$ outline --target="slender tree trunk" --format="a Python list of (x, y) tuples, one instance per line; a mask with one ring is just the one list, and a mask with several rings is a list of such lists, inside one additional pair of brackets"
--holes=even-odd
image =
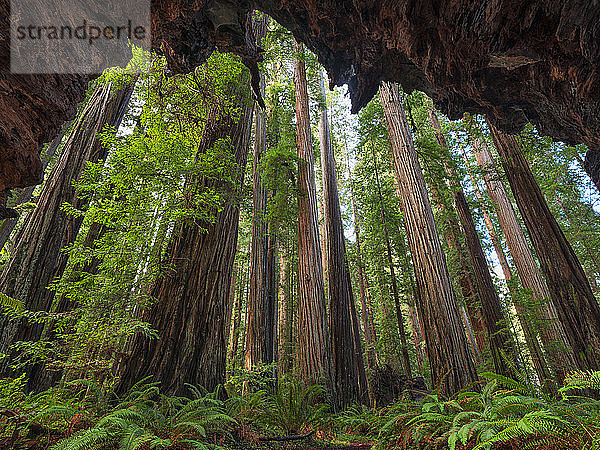
[[(326, 103), (320, 106), (319, 133), (323, 179), (323, 197), (327, 263), (327, 275), (329, 310), (329, 326), (331, 339), (333, 370), (339, 406), (343, 406), (357, 401), (368, 402), (368, 393), (361, 344), (348, 263), (346, 257), (346, 251), (334, 156), (331, 140), (327, 107)], [(321, 90), (326, 99), (325, 81), (321, 73)]]
[(243, 282), (242, 272), (240, 268), (234, 268), (234, 276), (231, 285), (231, 295), (232, 299), (231, 304), (231, 313), (229, 323), (228, 342), (227, 365), (230, 367), (233, 362), (234, 358), (233, 350), (234, 346), (234, 340), (236, 339), (237, 331), (241, 317), (241, 296), (236, 291)]
[[(269, 225), (266, 218), (268, 193), (262, 180), (261, 169), (261, 160), (266, 151), (266, 121), (265, 112), (256, 107), (253, 167), (253, 217), (250, 262), (251, 271), (250, 280), (250, 289), (246, 319), (247, 332), (246, 337), (245, 369), (251, 369), (257, 367), (260, 363), (269, 364), (273, 362), (274, 336), (274, 308), (275, 288), (272, 274), (276, 269), (274, 265), (273, 252), (276, 246), (275, 236), (269, 234)], [(262, 16), (259, 20), (255, 21), (254, 29), (258, 40), (266, 36), (267, 22), (267, 16)], [(265, 82), (263, 73), (260, 80), (261, 92), (264, 96)]]
[(375, 167), (375, 173), (379, 199), (380, 203), (380, 211), (386, 247), (387, 262), (390, 270), (390, 275), (396, 315), (401, 344), (402, 365), (407, 377), (412, 379), (412, 372), (410, 363), (410, 359), (408, 351), (408, 345), (400, 301), (395, 271), (395, 266), (393, 262), (392, 252), (386, 220), (385, 212), (383, 208), (382, 201), (381, 185), (380, 183), (377, 165), (377, 161), (373, 142), (371, 143), (372, 154)]
[(292, 299), (289, 291), (290, 285), (290, 265), (288, 259), (289, 257), (284, 246), (282, 244), (279, 254), (280, 274), (279, 281), (279, 307), (278, 330), (278, 375), (282, 376), (290, 373), (292, 369), (292, 356), (291, 352), (292, 330)]
[(376, 337), (374, 327), (373, 320), (365, 277), (362, 257), (360, 231), (358, 220), (358, 214), (356, 206), (352, 184), (352, 176), (350, 168), (349, 156), (346, 150), (347, 166), (349, 181), (350, 193), (356, 243), (357, 261), (357, 267), (362, 315), (362, 320), (365, 338), (368, 367), (373, 370), (378, 364), (377, 354), (375, 348), (376, 342)]
[(482, 358), (479, 349), (478, 345), (476, 342), (471, 323), (469, 316), (464, 306), (460, 304), (460, 310), (466, 330), (469, 341), (477, 359), (480, 364), (482, 363)]
[(294, 41), (294, 76), (296, 107), (297, 137), (297, 148), (300, 161), (298, 169), (298, 199), (299, 279), (298, 346), (300, 378), (307, 383), (323, 383), (331, 390), (331, 394), (335, 398), (334, 384), (332, 374), (331, 348), (327, 325), (327, 317), (323, 278), (322, 257), (320, 245), (312, 141), (309, 112), (309, 107), (303, 45)]
[(279, 244), (277, 240), (276, 234), (273, 232), (269, 234), (269, 243), (267, 251), (267, 255), (269, 270), (267, 276), (267, 288), (268, 292), (264, 323), (265, 335), (265, 347), (263, 351), (264, 359), (264, 363), (273, 363), (277, 358), (277, 310), (278, 306), (277, 301), (277, 295), (278, 291), (277, 287), (278, 281), (277, 275), (278, 259), (278, 254)]
[(228, 350), (227, 361), (230, 368), (230, 375), (233, 376), (236, 372), (236, 358), (238, 351), (240, 341), (242, 312), (244, 303), (243, 299), (245, 294), (249, 279), (249, 267), (241, 270), (240, 274), (241, 278), (238, 290), (237, 299), (233, 313), (233, 320), (230, 332), (229, 345)]
[(499, 297), (495, 289), (477, 231), (463, 191), (458, 191), (455, 195), (458, 214), (462, 224), (471, 263), (474, 269), (474, 275), (488, 335), (488, 340), (495, 371), (506, 376), (514, 376), (514, 373), (506, 363), (504, 356), (511, 357), (513, 348), (501, 307)]
[[(160, 382), (163, 393), (181, 395), (187, 391), (186, 383), (203, 386), (210, 391), (225, 382), (226, 343), (225, 331), (231, 276), (238, 236), (239, 207), (236, 200), (236, 191), (243, 183), (251, 131), (252, 109), (245, 94), (237, 93), (236, 98), (241, 110), (237, 124), (230, 119), (209, 117), (199, 150), (210, 149), (218, 139), (230, 137), (232, 146), (231, 150), (238, 169), (233, 183), (227, 184), (222, 181), (209, 182), (229, 191), (227, 200), (213, 223), (202, 227), (193, 222), (181, 222), (176, 224), (166, 252), (168, 271), (156, 280), (151, 294), (157, 300), (142, 318), (158, 330), (160, 338), (152, 341), (141, 335), (135, 336), (129, 348), (130, 356), (122, 365), (119, 390), (124, 391), (139, 379), (150, 375)], [(190, 184), (200, 187), (207, 187), (204, 180), (190, 180)]]
[[(514, 136), (506, 135), (488, 123), (495, 144), (500, 154), (503, 167), (512, 189), (514, 196), (539, 259), (542, 271), (545, 276), (552, 301), (572, 349), (578, 368), (596, 370), (600, 368), (600, 308), (593, 294), (582, 267), (556, 220), (551, 213), (540, 189), (524, 157)], [(571, 368), (565, 360), (564, 370)]]
[(409, 245), (415, 269), (417, 289), (419, 293), (419, 312), (426, 327), (425, 338), (431, 368), (432, 380), (444, 394), (452, 394), (476, 380), (476, 374), (466, 336), (462, 326), (457, 302), (450, 278), (445, 258), (436, 228), (421, 168), (402, 106), (397, 85), (383, 82), (380, 89), (380, 93), (391, 144), (396, 180), (400, 189), (407, 228)]
[[(231, 285), (230, 292), (230, 298), (228, 308), (226, 322), (226, 336), (228, 336), (227, 343), (228, 350), (230, 348), (230, 344), (232, 340), (233, 332), (233, 325), (234, 317), (236, 313), (237, 299), (236, 294), (236, 290), (238, 286), (241, 282), (241, 270), (238, 263), (234, 264), (232, 271)], [(236, 250), (236, 254), (239, 254), (239, 242)]]
[[(18, 235), (15, 249), (9, 262), (0, 276), (0, 292), (23, 301), (27, 309), (34, 311), (50, 311), (55, 293), (47, 288), (51, 281), (62, 274), (66, 266), (68, 255), (60, 250), (68, 244), (73, 242), (79, 230), (82, 220), (69, 215), (60, 208), (66, 202), (80, 208), (82, 204), (72, 183), (78, 179), (87, 162), (95, 162), (106, 157), (107, 150), (97, 138), (97, 134), (107, 124), (118, 128), (125, 111), (134, 86), (133, 80), (120, 90), (114, 87), (112, 83), (97, 86), (74, 125), (65, 143), (60, 156), (47, 179), (35, 209), (31, 212)], [(30, 323), (22, 319), (10, 321), (3, 317), (0, 321), (0, 350), (5, 352), (8, 347), (16, 341), (34, 341), (39, 339), (44, 325)]]
[(419, 324), (419, 321), (416, 310), (413, 306), (409, 304), (409, 314), (411, 322), (411, 328), (415, 344), (417, 360), (417, 364), (420, 372), (422, 372), (425, 359), (423, 348), (423, 340), (421, 336), (421, 332)]
[(464, 236), (467, 250), (472, 268), (477, 292), (487, 333), (487, 337), (495, 371), (506, 376), (514, 376), (501, 353), (504, 352), (506, 356), (510, 358), (513, 348), (510, 335), (507, 330), (498, 294), (495, 288), (477, 230), (464, 192), (457, 178), (456, 171), (452, 164), (450, 152), (438, 119), (434, 111), (430, 109), (429, 114), (432, 125), (436, 133), (436, 137), (443, 153), (443, 162), (453, 196), (455, 206)]
[(470, 341), (477, 355), (486, 348), (486, 327), (485, 322), (477, 303), (477, 294), (473, 278), (474, 271), (467, 252), (461, 238), (463, 234), (455, 211), (447, 204), (443, 194), (438, 186), (432, 186), (431, 191), (432, 199), (441, 213), (442, 218), (442, 234), (450, 250), (450, 256), (456, 259), (458, 282), (460, 288), (460, 292), (465, 304), (467, 313), (468, 322), (464, 321), (465, 326), (469, 328), (471, 333)]

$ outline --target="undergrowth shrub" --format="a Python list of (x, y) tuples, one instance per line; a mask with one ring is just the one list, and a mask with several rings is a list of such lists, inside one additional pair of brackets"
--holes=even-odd
[(574, 372), (567, 377), (557, 397), (537, 392), (524, 379), (516, 380), (492, 373), (482, 373), (483, 382), (480, 390), (465, 390), (450, 399), (443, 398), (437, 393), (429, 394), (416, 409), (403, 412), (395, 416), (387, 414), (387, 422), (381, 424), (377, 437), (379, 449), (392, 448), (438, 449), (447, 448), (451, 450), (468, 448), (476, 450), (502, 448), (537, 449), (595, 449), (600, 448), (600, 401), (587, 394), (600, 387), (600, 372)]
[(263, 420), (266, 424), (270, 425), (288, 434), (295, 434), (317, 426), (325, 419), (329, 406), (322, 402), (326, 391), (322, 386), (316, 385), (306, 387), (299, 381), (292, 377), (284, 377), (278, 383), (277, 390), (269, 399), (269, 406), (265, 413)]
[[(166, 396), (160, 392), (159, 383), (151, 382), (146, 378), (135, 385), (121, 398), (117, 397), (112, 389), (106, 389), (88, 380), (77, 380), (62, 389), (57, 388), (23, 398), (11, 432), (8, 422), (3, 430), (4, 445), (15, 445), (19, 438), (33, 446), (36, 440), (39, 447), (60, 450), (113, 449), (133, 450), (140, 449), (174, 449), (187, 448), (204, 449), (223, 448), (222, 444), (231, 440), (230, 431), (237, 421), (226, 413), (226, 406), (220, 390), (211, 393), (203, 392), (193, 386), (189, 386), (191, 397)], [(31, 427), (43, 431), (32, 436)]]

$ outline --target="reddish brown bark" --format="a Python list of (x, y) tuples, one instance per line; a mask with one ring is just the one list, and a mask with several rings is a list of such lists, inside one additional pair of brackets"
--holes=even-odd
[(504, 134), (489, 123), (490, 130), (495, 144), (501, 157), (502, 164), (533, 245), (539, 258), (541, 269), (545, 276), (551, 299), (575, 356), (577, 366), (582, 369), (597, 370), (600, 366), (600, 307), (592, 292), (582, 267), (573, 250), (550, 211), (541, 191), (524, 157), (514, 136)]
[(251, 130), (252, 108), (246, 95), (237, 91), (235, 99), (241, 110), (239, 118), (223, 117), (216, 121), (214, 115), (208, 118), (199, 151), (210, 149), (217, 140), (230, 137), (232, 153), (238, 169), (233, 185), (220, 180), (211, 181), (189, 180), (189, 185), (196, 185), (198, 189), (211, 186), (226, 190), (227, 198), (214, 223), (204, 224), (181, 222), (176, 224), (166, 251), (166, 273), (157, 279), (150, 294), (158, 300), (141, 317), (159, 331), (159, 339), (150, 340), (142, 335), (135, 336), (128, 349), (131, 356), (120, 366), (120, 390), (124, 390), (143, 377), (152, 376), (161, 383), (161, 391), (171, 394), (183, 394), (187, 392), (186, 383), (204, 387), (210, 391), (225, 382), (225, 360), (226, 356), (225, 319), (227, 315), (231, 277), (237, 243), (239, 210), (235, 195), (237, 186), (242, 184), (246, 163)]
[[(69, 203), (76, 207), (81, 207), (83, 203), (72, 183), (78, 179), (87, 162), (95, 162), (106, 157), (108, 149), (102, 145), (96, 135), (106, 124), (117, 127), (123, 116), (135, 83), (131, 82), (122, 89), (115, 88), (112, 83), (97, 85), (92, 95), (74, 124), (66, 140), (60, 155), (46, 181), (36, 207), (29, 215), (15, 239), (16, 244), (10, 260), (0, 276), (0, 291), (24, 302), (27, 309), (34, 311), (50, 311), (55, 293), (46, 288), (52, 280), (61, 276), (67, 263), (68, 255), (61, 251), (66, 245), (73, 242), (83, 219), (69, 215), (60, 208), (65, 203)], [(1, 338), (0, 345), (4, 350), (15, 341), (37, 340), (40, 336), (43, 326), (39, 324), (30, 324), (21, 319), (8, 322), (4, 317), (1, 321)]]
[(415, 270), (417, 289), (419, 293), (419, 312), (426, 327), (424, 331), (433, 382), (438, 385), (442, 393), (454, 393), (477, 379), (466, 337), (461, 321), (445, 258), (436, 228), (427, 190), (412, 138), (401, 103), (397, 86), (387, 83), (382, 83), (380, 92), (390, 139), (396, 179), (399, 187), (406, 221), (408, 239)]
[(543, 380), (551, 377), (551, 373), (546, 364), (543, 351), (538, 341), (538, 336), (525, 316), (526, 314), (512, 283), (513, 274), (508, 262), (498, 234), (485, 204), (485, 200), (479, 187), (478, 182), (469, 166), (469, 162), (466, 154), (463, 149), (462, 153), (464, 161), (476, 195), (480, 205), (483, 210), (484, 220), (494, 247), (496, 254), (502, 268), (504, 277), (509, 289), (511, 298), (517, 312), (518, 319), (524, 334), (526, 344), (528, 348), (531, 359), (539, 380)]
[[(326, 243), (327, 271), (326, 271), (328, 290), (329, 312), (329, 327), (331, 340), (333, 373), (336, 386), (338, 406), (343, 406), (359, 401), (366, 403), (368, 399), (368, 392), (362, 352), (362, 346), (359, 333), (358, 318), (356, 313), (348, 263), (346, 257), (346, 248), (338, 189), (334, 155), (331, 140), (327, 107), (326, 103), (320, 106), (319, 135), (323, 184), (323, 203)], [(324, 81), (321, 77), (321, 90), (326, 99), (326, 94)]]
[(374, 369), (378, 363), (378, 358), (375, 346), (377, 341), (370, 301), (368, 289), (368, 283), (364, 269), (362, 257), (360, 230), (358, 219), (358, 214), (352, 184), (352, 176), (350, 168), (349, 156), (346, 151), (347, 165), (352, 210), (353, 212), (353, 220), (356, 242), (357, 271), (359, 284), (359, 292), (361, 304), (362, 320), (366, 346), (367, 361), (369, 369)]
[(457, 177), (456, 171), (453, 165), (446, 140), (435, 112), (430, 108), (429, 113), (431, 122), (436, 134), (436, 138), (441, 149), (444, 167), (454, 199), (454, 203), (465, 239), (466, 248), (473, 271), (477, 296), (485, 325), (489, 347), (495, 371), (506, 376), (514, 375), (507, 364), (504, 358), (510, 358), (513, 348), (510, 336), (508, 332), (498, 294), (495, 288), (481, 243), (466, 197)]
[[(268, 364), (274, 362), (275, 336), (275, 310), (276, 288), (274, 281), (276, 272), (276, 261), (275, 256), (277, 244), (275, 235), (269, 235), (269, 225), (267, 219), (267, 207), (268, 193), (263, 182), (261, 172), (261, 160), (266, 151), (267, 130), (265, 112), (257, 108), (255, 116), (255, 133), (253, 167), (253, 217), (250, 262), (250, 287), (246, 318), (247, 331), (246, 340), (245, 369), (252, 369), (261, 363)], [(262, 15), (254, 24), (253, 28), (259, 41), (266, 36), (268, 18)], [(265, 82), (263, 74), (260, 81), (261, 91), (264, 95)]]
[(327, 317), (323, 281), (322, 255), (320, 245), (313, 154), (305, 64), (303, 60), (304, 50), (302, 45), (294, 42), (295, 59), (294, 64), (294, 77), (296, 104), (297, 148), (300, 161), (298, 169), (298, 200), (299, 280), (298, 339), (299, 370), (301, 379), (308, 383), (323, 383), (333, 390), (334, 386), (332, 374), (331, 347), (327, 325)]

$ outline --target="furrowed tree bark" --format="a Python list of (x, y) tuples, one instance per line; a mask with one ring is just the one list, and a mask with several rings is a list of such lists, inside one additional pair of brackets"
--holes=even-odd
[(329, 325), (332, 349), (333, 374), (336, 386), (338, 406), (342, 407), (357, 401), (368, 403), (368, 392), (360, 336), (348, 263), (346, 257), (346, 248), (339, 197), (334, 153), (332, 147), (327, 107), (324, 75), (322, 73), (320, 79), (324, 103), (320, 105), (319, 132), (323, 186), (323, 201), (327, 264), (327, 276), (329, 311)]
[[(566, 372), (577, 367), (570, 343), (567, 339), (562, 324), (558, 319), (556, 309), (551, 300), (551, 293), (538, 266), (507, 192), (496, 170), (494, 160), (485, 142), (478, 138), (474, 138), (472, 145), (478, 165), (482, 170), (488, 192), (495, 206), (501, 228), (504, 234), (520, 280), (523, 287), (529, 291), (540, 304), (542, 317), (546, 322), (539, 331), (541, 339), (552, 369), (560, 380)], [(520, 309), (526, 310), (525, 306), (519, 305)], [(475, 123), (470, 119), (471, 125)]]
[[(275, 235), (269, 234), (269, 225), (267, 221), (267, 191), (262, 180), (261, 171), (261, 161), (266, 150), (267, 130), (265, 113), (262, 109), (257, 107), (255, 117), (255, 136), (253, 158), (253, 216), (250, 263), (250, 288), (246, 318), (247, 322), (245, 368), (250, 369), (257, 367), (262, 363), (269, 364), (274, 361), (275, 289), (273, 272), (276, 272), (274, 253), (276, 248)], [(268, 18), (262, 15), (253, 26), (258, 43), (266, 36)], [(265, 85), (264, 73), (260, 79), (261, 94), (264, 95)]]
[[(50, 311), (55, 293), (47, 288), (51, 281), (62, 274), (67, 262), (67, 254), (60, 251), (66, 245), (73, 242), (83, 220), (69, 215), (61, 209), (62, 204), (67, 202), (77, 207), (83, 206), (72, 183), (78, 179), (87, 162), (95, 162), (106, 157), (108, 149), (101, 144), (96, 135), (106, 124), (116, 127), (120, 124), (135, 84), (135, 79), (119, 90), (111, 83), (97, 85), (93, 93), (75, 123), (65, 143), (60, 156), (48, 177), (35, 209), (30, 213), (17, 236), (15, 249), (10, 260), (0, 276), (0, 291), (24, 302), (27, 309), (34, 311)], [(9, 322), (4, 316), (0, 321), (0, 351), (6, 352), (7, 348), (16, 341), (33, 341), (39, 339), (44, 324), (31, 324), (21, 318)]]
[(461, 321), (456, 298), (451, 282), (445, 258), (436, 228), (421, 168), (402, 106), (397, 85), (383, 82), (380, 88), (380, 93), (390, 140), (394, 163), (394, 170), (400, 191), (408, 233), (408, 239), (415, 270), (417, 289), (419, 293), (419, 312), (426, 327), (424, 332), (433, 381), (444, 394), (452, 394), (476, 380), (476, 374), (466, 337)]
[(298, 170), (298, 197), (299, 283), (298, 340), (299, 367), (300, 379), (309, 384), (323, 382), (330, 390), (334, 399), (336, 395), (332, 374), (331, 347), (327, 325), (327, 316), (323, 280), (322, 256), (320, 245), (312, 141), (309, 112), (309, 107), (303, 46), (294, 41), (294, 74), (297, 132), (297, 149), (300, 160)]
[(452, 193), (454, 199), (454, 203), (465, 239), (466, 248), (469, 256), (481, 309), (487, 333), (487, 340), (492, 358), (495, 371), (500, 374), (507, 376), (513, 376), (514, 374), (506, 363), (502, 353), (507, 357), (511, 355), (513, 348), (510, 335), (507, 330), (499, 297), (494, 285), (487, 262), (466, 197), (457, 177), (446, 140), (435, 112), (430, 108), (429, 117), (436, 134), (436, 138), (443, 153), (443, 163)]
[(488, 123), (495, 144), (501, 157), (502, 164), (530, 237), (539, 259), (542, 272), (544, 273), (551, 298), (574, 354), (576, 363), (579, 369), (596, 370), (600, 368), (600, 308), (593, 294), (582, 267), (573, 250), (550, 211), (541, 191), (524, 157), (514, 136), (504, 134)]
[[(469, 166), (469, 161), (465, 152), (461, 149), (464, 162), (468, 172), (476, 195), (483, 211), (485, 222), (497, 256), (501, 266), (505, 280), (509, 289), (511, 298), (516, 309), (519, 322), (523, 330), (526, 344), (536, 373), (540, 381), (551, 378), (551, 373), (546, 363), (543, 351), (538, 340), (538, 336), (536, 332), (530, 324), (518, 295), (514, 287), (512, 270), (509, 265), (501, 242), (487, 208), (485, 205), (485, 200), (479, 187), (478, 182)], [(494, 202), (494, 206), (498, 209), (498, 204)]]
[[(221, 181), (210, 182), (228, 190), (228, 196), (214, 223), (200, 226), (193, 222), (181, 222), (176, 224), (166, 252), (167, 272), (157, 279), (152, 289), (152, 296), (158, 300), (142, 315), (142, 319), (150, 323), (159, 333), (159, 339), (150, 340), (140, 334), (134, 337), (128, 349), (131, 356), (121, 366), (119, 391), (123, 392), (144, 376), (152, 376), (161, 383), (161, 390), (169, 395), (182, 395), (187, 392), (186, 383), (212, 390), (225, 382), (225, 360), (226, 356), (225, 319), (238, 234), (239, 210), (235, 194), (238, 186), (243, 182), (250, 138), (253, 108), (247, 95), (239, 92), (234, 94), (241, 109), (239, 119), (235, 123), (232, 117), (215, 120), (214, 116), (208, 118), (199, 151), (210, 149), (218, 139), (230, 137), (232, 154), (237, 165), (237, 173), (232, 185)], [(204, 180), (189, 180), (203, 187)]]

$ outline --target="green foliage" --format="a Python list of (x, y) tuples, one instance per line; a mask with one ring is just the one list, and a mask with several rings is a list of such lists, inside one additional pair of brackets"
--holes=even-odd
[(15, 316), (19, 315), (25, 311), (25, 307), (24, 303), (20, 300), (10, 297), (0, 291), (0, 307), (3, 313), (10, 316)]
[(319, 401), (324, 397), (326, 390), (320, 385), (304, 386), (294, 378), (290, 377), (284, 378), (279, 381), (276, 393), (270, 399), (269, 404), (269, 408), (266, 412), (263, 419), (266, 423), (284, 431), (289, 434), (294, 434), (308, 428), (316, 426), (324, 419), (329, 406)]
[[(171, 269), (163, 260), (166, 247), (175, 224), (187, 223), (206, 231), (227, 201), (236, 195), (235, 179), (239, 170), (232, 156), (230, 139), (218, 133), (217, 140), (206, 138), (215, 132), (206, 125), (215, 122), (226, 129), (238, 120), (241, 110), (237, 97), (246, 93), (246, 70), (236, 57), (215, 53), (206, 64), (187, 75), (170, 76), (162, 58), (156, 57), (139, 62), (149, 65), (148, 70), (139, 76), (121, 131), (106, 127), (99, 133), (99, 140), (110, 150), (106, 161), (89, 163), (75, 184), (78, 194), (77, 205), (63, 204), (62, 210), (83, 223), (75, 241), (63, 250), (69, 255), (68, 266), (60, 279), (55, 279), (52, 285), (59, 311), (27, 313), (27, 320), (45, 324), (44, 340), (34, 343), (18, 343), (19, 360), (12, 363), (21, 365), (42, 360), (53, 370), (62, 371), (66, 380), (77, 378), (100, 380), (107, 376), (131, 335), (141, 334), (149, 338), (158, 338), (158, 333), (135, 312), (154, 303), (152, 287), (157, 277)], [(123, 86), (132, 79), (126, 72), (117, 69), (106, 72), (97, 82)], [(2, 305), (17, 307), (17, 303), (0, 298)]]
[(402, 414), (382, 427), (378, 447), (385, 448), (394, 445), (404, 448), (435, 448), (447, 447), (452, 450), (461, 448), (492, 449), (497, 444), (508, 444), (531, 448), (543, 447), (549, 443), (561, 448), (596, 448), (600, 431), (600, 401), (584, 396), (572, 396), (568, 393), (573, 390), (592, 389), (600, 385), (600, 372), (589, 373), (577, 372), (567, 376), (566, 384), (561, 390), (562, 397), (554, 399), (546, 395), (538, 396), (532, 387), (523, 382), (492, 373), (486, 373), (481, 376), (488, 381), (477, 390), (461, 392), (451, 399), (444, 399), (435, 394), (430, 394), (415, 411)]
[[(27, 397), (19, 393), (19, 386), (23, 386), (23, 377), (0, 385), (0, 390), (19, 402), (3, 400), (3, 406), (11, 406), (30, 419), (28, 423), (40, 425), (65, 437), (52, 444), (53, 449), (71, 449), (110, 448), (128, 449), (151, 448), (159, 449), (192, 448), (220, 448), (215, 442), (230, 439), (232, 428), (237, 421), (227, 414), (225, 403), (219, 399), (220, 392), (204, 393), (190, 386), (191, 397), (170, 397), (161, 393), (158, 383), (141, 380), (119, 399), (113, 391), (88, 380), (77, 380), (62, 389), (55, 389)], [(25, 425), (23, 437), (27, 434)]]

